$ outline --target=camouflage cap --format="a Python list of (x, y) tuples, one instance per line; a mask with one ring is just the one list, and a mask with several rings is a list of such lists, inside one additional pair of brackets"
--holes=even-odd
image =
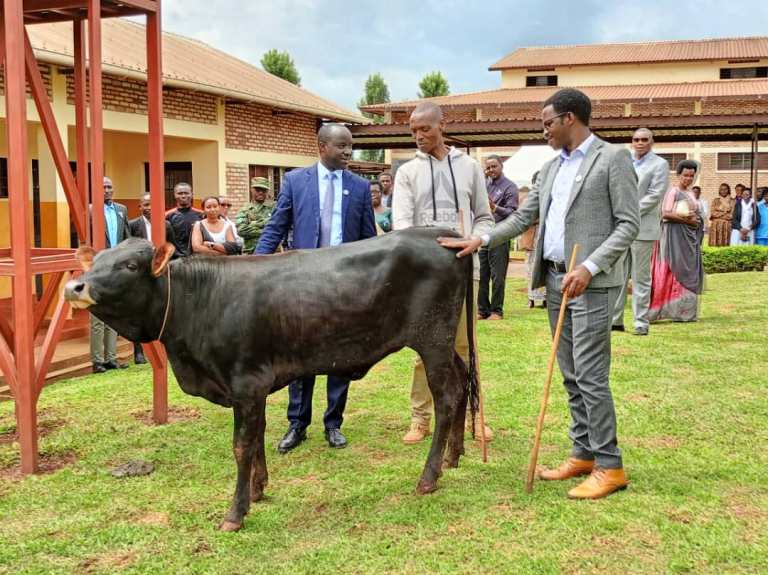
[(271, 186), (268, 178), (264, 177), (253, 177), (250, 182), (251, 188), (262, 188), (260, 189), (270, 190)]

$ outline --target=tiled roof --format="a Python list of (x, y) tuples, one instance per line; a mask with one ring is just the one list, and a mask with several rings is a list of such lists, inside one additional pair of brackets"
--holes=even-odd
[(624, 43), (565, 46), (531, 47), (519, 48), (491, 66), (489, 70), (500, 70), (514, 68), (526, 68), (589, 65), (717, 60), (732, 60), (768, 58), (768, 37), (744, 37), (700, 40)]
[[(276, 107), (302, 111), (319, 116), (346, 121), (365, 122), (365, 118), (356, 113), (343, 108), (304, 89), (270, 74), (259, 68), (196, 40), (175, 34), (163, 33), (163, 80), (165, 84), (212, 93), (246, 101), (254, 101)], [(146, 74), (146, 31), (144, 25), (120, 18), (110, 18), (102, 20), (103, 60), (105, 73)], [(27, 26), (32, 45), (39, 60), (60, 64), (66, 59), (70, 65), (73, 54), (72, 23), (59, 23)]]
[[(745, 97), (762, 99), (768, 97), (768, 78), (754, 80), (725, 80), (706, 82), (667, 84), (654, 84), (578, 87), (594, 101), (611, 101), (622, 102), (660, 100), (722, 98), (734, 98)], [(469, 107), (485, 105), (540, 104), (562, 87), (531, 87), (529, 88), (501, 89), (431, 98), (430, 100), (442, 106), (464, 106)], [(411, 100), (363, 107), (365, 111), (381, 113), (387, 110), (409, 110), (424, 100)]]

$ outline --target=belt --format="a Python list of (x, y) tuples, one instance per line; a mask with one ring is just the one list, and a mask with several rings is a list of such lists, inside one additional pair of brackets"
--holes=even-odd
[(556, 272), (561, 273), (566, 273), (567, 271), (565, 262), (561, 262), (550, 260), (545, 260), (545, 264)]

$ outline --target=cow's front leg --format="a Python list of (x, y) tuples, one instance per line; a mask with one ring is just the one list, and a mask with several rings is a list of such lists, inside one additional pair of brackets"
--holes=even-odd
[[(234, 418), (233, 449), (237, 467), (237, 479), (234, 497), (230, 508), (219, 528), (223, 531), (235, 531), (241, 528), (244, 516), (249, 512), (251, 498), (250, 483), (253, 460), (257, 445), (259, 432), (259, 418), (265, 418), (265, 397), (255, 397), (244, 400), (236, 400), (233, 405)], [(263, 427), (261, 441), (263, 442)]]

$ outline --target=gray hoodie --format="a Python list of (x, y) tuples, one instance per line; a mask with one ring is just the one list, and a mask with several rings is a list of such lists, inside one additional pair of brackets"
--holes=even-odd
[[(393, 229), (397, 230), (417, 226), (437, 226), (451, 228), (468, 237), (490, 233), (494, 226), (494, 219), (489, 206), (484, 174), (478, 162), (463, 152), (452, 147), (442, 162), (425, 153), (417, 152), (414, 158), (403, 165), (397, 170), (393, 194)], [(459, 212), (463, 217), (463, 226), (459, 219)]]

